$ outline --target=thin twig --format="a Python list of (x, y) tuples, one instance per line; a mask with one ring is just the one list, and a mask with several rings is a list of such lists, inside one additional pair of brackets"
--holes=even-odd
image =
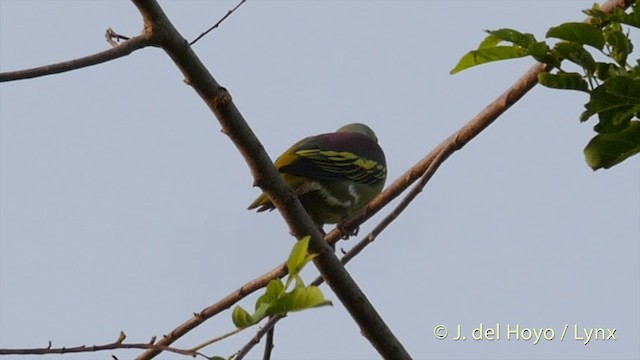
[(249, 352), (252, 348), (260, 342), (261, 338), (271, 330), (280, 319), (286, 317), (286, 315), (275, 315), (270, 318), (257, 332), (255, 336), (250, 339), (234, 356), (234, 360), (242, 360)]
[(29, 69), (0, 73), (0, 82), (20, 80), (55, 74), (65, 72), (99, 64), (115, 59), (129, 55), (134, 51), (149, 46), (154, 45), (152, 39), (143, 34), (132, 38), (125, 42), (109, 49), (95, 54), (84, 57), (62, 62)]
[(275, 323), (267, 333), (265, 342), (265, 346), (263, 354), (263, 360), (270, 360), (271, 358), (272, 351), (274, 347), (274, 339)]
[(239, 333), (245, 329), (246, 328), (236, 328), (236, 329), (232, 331), (222, 335), (206, 341), (188, 350), (195, 352), (199, 350), (212, 344), (225, 339), (229, 337)]
[(243, 4), (248, 0), (241, 0), (234, 8), (228, 11), (226, 15), (225, 15), (215, 24), (210, 28), (201, 34), (191, 42), (190, 41), (189, 45), (193, 45), (202, 38), (210, 32), (216, 28), (220, 26), (220, 24), (234, 12)]
[(110, 350), (129, 349), (151, 350), (162, 351), (166, 351), (178, 354), (192, 357), (201, 356), (208, 359), (209, 357), (200, 352), (182, 349), (161, 345), (145, 343), (124, 343), (120, 341), (117, 341), (112, 343), (101, 345), (96, 345), (88, 346), (84, 345), (72, 347), (65, 347), (55, 348), (51, 347), (51, 341), (47, 347), (41, 348), (13, 349), (0, 349), (0, 355), (37, 355), (54, 354), (77, 353), (82, 353), (104, 351)]

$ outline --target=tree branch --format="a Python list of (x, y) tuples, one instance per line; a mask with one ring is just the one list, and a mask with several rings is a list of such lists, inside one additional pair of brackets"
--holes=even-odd
[[(318, 255), (313, 261), (328, 284), (359, 326), (362, 333), (384, 358), (410, 359), (410, 356), (342, 265), (311, 220), (293, 192), (283, 181), (263, 147), (233, 103), (230, 94), (217, 83), (164, 13), (155, 0), (132, 0), (144, 18), (145, 28), (172, 59), (184, 75), (186, 80), (202, 98), (219, 120), (224, 132), (232, 140), (251, 169), (256, 184), (266, 192), (289, 226), (293, 235), (299, 239), (307, 235), (311, 235), (310, 250)], [(158, 351), (147, 351), (138, 358), (145, 359), (154, 356)]]
[(144, 34), (142, 34), (112, 48), (95, 54), (80, 58), (53, 64), (27, 69), (10, 72), (6, 72), (0, 73), (0, 82), (20, 80), (61, 73), (86, 67), (106, 62), (115, 59), (129, 55), (134, 51), (149, 46), (154, 45), (152, 39)]
[(274, 347), (274, 338), (275, 326), (272, 326), (267, 332), (266, 337), (265, 346), (263, 354), (263, 360), (270, 360), (271, 358), (272, 351)]
[[(276, 315), (271, 317), (270, 317), (268, 321), (257, 331), (256, 335), (249, 340), (234, 356), (234, 360), (242, 360), (249, 353), (252, 348), (260, 342), (261, 338), (270, 333), (273, 337), (273, 330), (275, 325), (278, 321), (287, 315)], [(267, 358), (270, 354), (273, 346), (272, 338), (270, 342), (268, 339), (265, 345), (265, 350), (263, 354), (263, 359)]]
[(121, 332), (117, 340), (112, 343), (102, 345), (82, 346), (53, 348), (50, 341), (46, 348), (12, 349), (0, 349), (0, 355), (37, 355), (54, 354), (77, 353), (96, 352), (100, 351), (124, 349), (152, 349), (160, 351), (166, 351), (192, 357), (201, 356), (208, 359), (209, 357), (197, 351), (187, 350), (154, 344), (154, 339), (149, 343), (122, 343), (127, 336)]
[[(364, 210), (353, 216), (344, 223), (347, 228), (354, 228), (362, 223), (372, 216), (394, 199), (421, 176), (430, 177), (426, 172), (438, 155), (442, 153), (442, 161), (446, 160), (452, 153), (460, 149), (489, 125), (525, 94), (537, 83), (537, 75), (547, 69), (542, 65), (536, 64), (507, 90), (464, 126), (439, 145), (400, 177), (384, 191), (369, 203)], [(243, 286), (217, 303), (212, 305), (193, 318), (178, 327), (162, 340), (166, 344), (170, 344), (210, 317), (231, 306), (242, 298), (264, 286), (272, 279), (281, 278), (287, 274), (283, 263), (274, 270)], [(610, 0), (601, 6), (602, 11), (610, 12), (617, 7), (628, 7), (633, 2), (628, 0)], [(353, 257), (377, 236), (382, 229), (372, 231), (359, 245), (360, 249), (354, 248), (349, 256)], [(327, 235), (325, 240), (334, 245), (341, 237), (341, 232), (336, 228)], [(137, 359), (148, 359), (155, 355), (147, 352)], [(260, 174), (253, 171), (253, 166), (251, 166), (257, 184), (260, 184)], [(254, 148), (250, 148), (247, 154), (242, 156), (250, 156)], [(432, 171), (436, 171), (440, 165), (439, 161)], [(392, 219), (386, 219), (382, 221), (390, 223)]]
[(247, 1), (245, 0), (240, 0), (240, 1), (234, 8), (230, 10), (216, 23), (211, 27), (204, 32), (202, 33), (192, 41), (188, 45), (193, 45), (198, 41), (205, 36), (210, 32), (220, 26), (220, 24), (232, 14), (242, 5)]

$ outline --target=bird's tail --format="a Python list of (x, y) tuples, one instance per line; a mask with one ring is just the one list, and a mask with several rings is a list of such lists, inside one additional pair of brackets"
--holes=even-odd
[(262, 212), (268, 210), (273, 210), (274, 206), (268, 197), (265, 193), (262, 193), (254, 202), (249, 205), (248, 210), (258, 209), (257, 210), (257, 212)]

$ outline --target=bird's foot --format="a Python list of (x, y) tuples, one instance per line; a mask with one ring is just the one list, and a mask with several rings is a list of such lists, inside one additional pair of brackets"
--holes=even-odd
[(346, 227), (344, 223), (339, 223), (337, 226), (338, 230), (342, 233), (341, 239), (346, 240), (348, 240), (350, 236), (357, 236), (359, 232), (359, 226), (356, 227), (352, 229)]

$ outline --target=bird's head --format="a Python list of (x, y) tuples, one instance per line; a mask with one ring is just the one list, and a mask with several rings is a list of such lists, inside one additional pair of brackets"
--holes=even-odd
[(340, 133), (341, 132), (353, 132), (362, 134), (368, 137), (373, 140), (377, 143), (378, 141), (377, 137), (372, 129), (366, 125), (361, 123), (353, 123), (340, 127), (336, 132)]

